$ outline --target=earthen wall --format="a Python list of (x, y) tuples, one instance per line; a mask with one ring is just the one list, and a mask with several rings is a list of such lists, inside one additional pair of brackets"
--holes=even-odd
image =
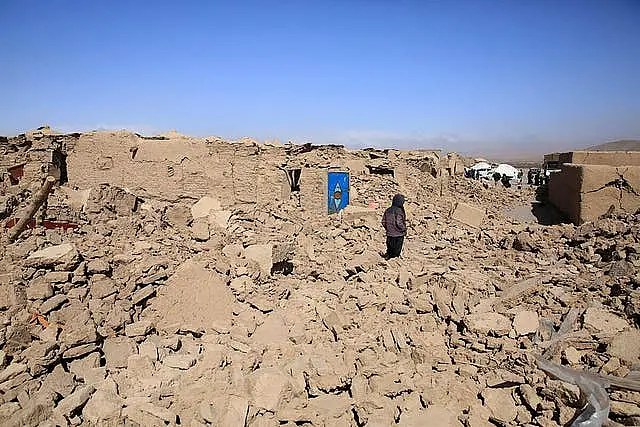
[(632, 212), (640, 208), (640, 166), (620, 166), (563, 164), (561, 172), (552, 174), (549, 186), (549, 200), (574, 223), (579, 224), (596, 219), (607, 212), (612, 206), (616, 211)]
[(640, 166), (640, 152), (636, 151), (571, 151), (573, 152), (553, 153), (545, 155), (545, 161), (558, 161), (562, 163), (584, 164), (597, 165), (622, 166)]

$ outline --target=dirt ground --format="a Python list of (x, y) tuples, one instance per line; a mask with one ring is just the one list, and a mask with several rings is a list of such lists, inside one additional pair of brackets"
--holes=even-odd
[[(203, 426), (547, 426), (570, 425), (577, 416), (592, 417), (596, 425), (640, 425), (640, 257), (640, 213), (616, 212), (578, 227), (570, 224), (542, 225), (529, 212), (535, 189), (492, 187), (457, 176), (444, 178), (416, 172), (406, 186), (389, 176), (363, 175), (351, 182), (359, 198), (380, 201), (366, 206), (351, 206), (337, 215), (313, 214), (286, 200), (277, 204), (225, 203), (212, 193), (195, 199), (154, 199), (149, 193), (136, 202), (128, 191), (113, 185), (93, 187), (84, 203), (68, 198), (65, 203), (77, 213), (73, 229), (39, 227), (26, 230), (15, 243), (7, 243), (5, 225), (29, 203), (34, 188), (0, 193), (4, 237), (0, 261), (0, 425)], [(408, 233), (401, 258), (386, 261), (381, 216), (396, 191), (407, 194)], [(67, 191), (62, 184), (55, 197)]]

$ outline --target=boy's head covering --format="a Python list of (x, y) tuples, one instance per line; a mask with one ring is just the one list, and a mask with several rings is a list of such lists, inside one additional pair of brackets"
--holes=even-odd
[(392, 202), (392, 206), (401, 207), (399, 208), (403, 207), (403, 205), (405, 201), (405, 197), (401, 194), (396, 194), (393, 198)]

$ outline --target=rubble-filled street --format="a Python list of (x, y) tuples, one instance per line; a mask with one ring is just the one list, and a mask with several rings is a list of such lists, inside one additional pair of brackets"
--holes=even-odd
[[(488, 186), (442, 168), (447, 158), (436, 153), (371, 150), (352, 151), (334, 146), (261, 144), (250, 140), (195, 139), (173, 134), (154, 139), (124, 132), (58, 135), (43, 130), (0, 141), (3, 160), (22, 167), (19, 173), (8, 167), (0, 187), (0, 217), (3, 241), (0, 256), (0, 425), (7, 426), (287, 426), (539, 426), (640, 425), (640, 213), (615, 211), (585, 224), (541, 225), (505, 214), (536, 199), (535, 189), (528, 186)], [(385, 236), (380, 220), (395, 193), (405, 194), (408, 230), (401, 258), (384, 260)], [(318, 207), (327, 196), (314, 178), (336, 166), (350, 173), (350, 206), (330, 215)], [(10, 244), (8, 236), (49, 174), (58, 181), (31, 225)]]

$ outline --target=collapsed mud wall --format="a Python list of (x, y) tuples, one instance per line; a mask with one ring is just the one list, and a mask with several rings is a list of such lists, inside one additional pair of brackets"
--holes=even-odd
[(608, 152), (588, 151), (572, 151), (574, 152), (559, 153), (559, 162), (564, 163), (584, 164), (597, 165), (622, 166), (640, 166), (640, 152), (626, 151), (612, 151)]
[(196, 138), (175, 134), (165, 136), (145, 137), (126, 131), (107, 132), (103, 131), (80, 134), (57, 134), (47, 128), (0, 140), (2, 154), (0, 191), (1, 205), (14, 206), (2, 215), (16, 219), (30, 194), (37, 189), (48, 174), (57, 178), (58, 184), (49, 197), (45, 220), (81, 223), (91, 198), (100, 197), (100, 190), (107, 185), (150, 203), (191, 205), (204, 197), (213, 197), (222, 210), (280, 209), (286, 204), (302, 217), (326, 215), (328, 210), (328, 172), (345, 170), (350, 176), (350, 204), (368, 208), (386, 205), (395, 192), (401, 192), (411, 199), (433, 194), (440, 168), (440, 152), (436, 150), (403, 151), (393, 150), (350, 150), (338, 145), (301, 145), (261, 144), (253, 140), (226, 141), (219, 138)]
[(597, 165), (563, 164), (561, 172), (553, 174), (549, 184), (549, 200), (575, 224), (579, 224), (596, 219), (613, 208), (617, 211), (632, 212), (640, 207), (640, 166), (617, 166)]
[(206, 194), (211, 185), (215, 172), (223, 172), (219, 166), (212, 163), (210, 168), (204, 167), (210, 157), (206, 146), (188, 140), (177, 142), (166, 140), (146, 140), (129, 133), (84, 133), (68, 155), (69, 185), (78, 188), (89, 188), (102, 184), (109, 184), (125, 188), (142, 196), (152, 196), (168, 199), (177, 199), (181, 197), (196, 198)]
[[(124, 188), (140, 196), (168, 201), (195, 200), (207, 195), (216, 197), (225, 208), (238, 204), (250, 203), (259, 205), (276, 204), (290, 199), (295, 191), (302, 209), (308, 212), (320, 213), (326, 212), (327, 188), (326, 173), (333, 168), (348, 171), (354, 184), (371, 174), (366, 165), (373, 160), (364, 151), (350, 151), (340, 146), (320, 146), (294, 150), (279, 146), (262, 145), (252, 141), (231, 142), (202, 140), (185, 137), (158, 139), (142, 138), (134, 134), (123, 132), (84, 133), (69, 151), (67, 160), (69, 185), (74, 188), (83, 189), (108, 184)], [(377, 161), (388, 170), (402, 171), (393, 177), (403, 186), (418, 177), (429, 175), (394, 156)], [(361, 204), (371, 202), (371, 197), (366, 197), (355, 189), (352, 200)], [(298, 170), (299, 181), (295, 187), (287, 178), (287, 170)], [(411, 159), (425, 158), (428, 154), (423, 153)]]
[(67, 173), (66, 154), (70, 147), (74, 147), (75, 141), (79, 138), (79, 134), (52, 134), (48, 128), (41, 128), (42, 130), (30, 132), (9, 138), (5, 137), (0, 140), (0, 172), (3, 177), (2, 182), (4, 187), (19, 184), (21, 180), (28, 185), (34, 182), (40, 184), (46, 175), (52, 175), (62, 184), (67, 183)]

